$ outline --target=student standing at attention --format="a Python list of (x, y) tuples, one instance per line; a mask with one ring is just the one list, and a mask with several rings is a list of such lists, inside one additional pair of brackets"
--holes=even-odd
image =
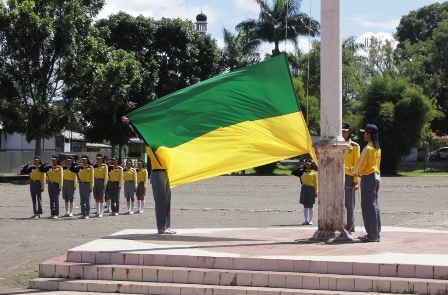
[(40, 215), (43, 214), (42, 205), (42, 193), (44, 190), (46, 177), (45, 173), (38, 171), (42, 164), (40, 157), (36, 155), (34, 158), (34, 165), (30, 165), (30, 162), (22, 168), (21, 173), (23, 175), (28, 174), (30, 181), (30, 191), (33, 205), (33, 209), (34, 215), (30, 218), (40, 218)]
[(360, 240), (366, 242), (380, 242), (381, 223), (380, 214), (380, 210), (378, 202), (378, 193), (381, 179), (380, 174), (381, 152), (378, 136), (378, 129), (376, 125), (371, 124), (367, 124), (365, 128), (360, 130), (364, 133), (364, 139), (367, 143), (362, 152), (359, 161), (352, 174), (361, 176), (361, 203), (364, 226), (368, 235), (359, 238)]

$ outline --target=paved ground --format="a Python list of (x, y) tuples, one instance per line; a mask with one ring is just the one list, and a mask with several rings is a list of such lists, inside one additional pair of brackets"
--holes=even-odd
[[(28, 219), (32, 214), (28, 183), (5, 184), (0, 182), (0, 293), (23, 292), (27, 280), (37, 276), (38, 263), (61, 254), (72, 248), (123, 229), (153, 229), (155, 224), (152, 198), (148, 198), (145, 213), (113, 217), (107, 216), (101, 219), (93, 218), (86, 220), (81, 220), (76, 217), (53, 220), (45, 219), (36, 220)], [(173, 228), (220, 228), (279, 227), (292, 230), (303, 222), (302, 211), (298, 201), (299, 184), (297, 178), (285, 176), (262, 177), (254, 176), (224, 176), (173, 188)], [(387, 226), (448, 230), (448, 178), (436, 177), (384, 177), (380, 191), (380, 202), (383, 224)], [(48, 194), (44, 193), (45, 217), (48, 213)], [(361, 214), (359, 208), (356, 217), (357, 226), (361, 224)]]

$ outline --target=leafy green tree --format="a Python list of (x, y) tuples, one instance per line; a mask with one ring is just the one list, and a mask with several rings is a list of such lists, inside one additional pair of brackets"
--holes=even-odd
[(249, 34), (255, 34), (261, 41), (265, 42), (274, 43), (274, 49), (271, 51), (273, 56), (280, 54), (279, 43), (284, 40), (288, 40), (292, 42), (297, 46), (297, 38), (300, 36), (310, 36), (314, 37), (319, 35), (320, 25), (317, 21), (309, 17), (307, 14), (300, 12), (300, 8), (301, 0), (274, 0), (271, 6), (267, 0), (254, 0), (260, 7), (260, 13), (258, 19), (247, 19), (235, 26), (237, 31), (243, 31)]
[(362, 98), (363, 100), (361, 111), (363, 118), (361, 127), (371, 123), (377, 125), (379, 132), (380, 143), (382, 151), (382, 156), (381, 169), (382, 173), (391, 175), (396, 174), (398, 164), (402, 156), (409, 154), (412, 147), (418, 144), (426, 130), (427, 123), (439, 114), (434, 106), (434, 102), (427, 98), (420, 87), (416, 86), (410, 85), (407, 79), (401, 78), (395, 79), (387, 75), (383, 76), (378, 75), (373, 78)]
[(430, 4), (412, 12), (402, 18), (398, 27), (395, 36), (398, 41), (398, 57), (399, 67), (401, 74), (410, 78), (410, 82), (419, 85), (423, 88), (424, 94), (437, 100), (437, 107), (445, 116), (436, 118), (431, 124), (431, 129), (435, 132), (440, 135), (448, 134), (448, 89), (446, 86), (448, 83), (448, 77), (446, 73), (448, 66), (447, 52), (446, 45), (448, 41), (448, 2)]
[(66, 71), (71, 74), (66, 77), (67, 88), (64, 93), (65, 97), (75, 100), (75, 106), (79, 112), (86, 139), (91, 142), (102, 142), (107, 139), (113, 146), (126, 144), (132, 135), (129, 128), (122, 123), (120, 118), (134, 108), (136, 104), (131, 99), (131, 94), (134, 89), (139, 89), (142, 81), (139, 71), (140, 63), (134, 58), (134, 54), (105, 45), (104, 40), (98, 37), (92, 37), (86, 40), (83, 53), (66, 62)]
[(223, 31), (224, 41), (224, 48), (222, 49), (221, 56), (220, 66), (223, 71), (232, 71), (239, 68), (259, 62), (261, 60), (260, 55), (258, 51), (260, 44), (259, 40), (241, 31), (236, 36), (226, 29), (224, 27)]
[(55, 102), (61, 99), (61, 91), (64, 87), (64, 72), (61, 67), (65, 59), (76, 54), (83, 39), (89, 35), (92, 20), (104, 5), (104, 0), (41, 1), (25, 0), (9, 0), (0, 4), (0, 93), (6, 102), (0, 108), (0, 115), (5, 131), (10, 133), (17, 132), (25, 135), (27, 141), (36, 140), (35, 153), (40, 155), (41, 147), (41, 140), (55, 135), (67, 124), (70, 112), (70, 103), (66, 103), (64, 108)]

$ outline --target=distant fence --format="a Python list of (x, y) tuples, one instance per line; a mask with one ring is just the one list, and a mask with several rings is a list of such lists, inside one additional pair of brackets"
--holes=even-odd
[[(35, 155), (34, 152), (22, 151), (7, 151), (5, 152), (0, 152), (0, 173), (19, 173), (21, 165), (25, 165), (29, 163), (29, 162), (33, 163), (33, 159)], [(44, 164), (56, 152), (52, 151), (41, 151), (41, 159)], [(85, 152), (89, 157), (91, 161), (95, 159), (96, 153), (94, 152)]]

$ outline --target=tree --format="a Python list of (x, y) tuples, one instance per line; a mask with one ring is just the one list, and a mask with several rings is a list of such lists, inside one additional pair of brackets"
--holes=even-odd
[(252, 64), (256, 63), (260, 61), (260, 54), (258, 50), (260, 43), (260, 41), (252, 36), (245, 33), (241, 30), (236, 36), (226, 29), (224, 27), (223, 31), (224, 41), (224, 47), (221, 53), (220, 68), (225, 72), (234, 70)]
[(438, 115), (433, 102), (424, 95), (421, 87), (409, 85), (408, 80), (403, 78), (394, 79), (388, 75), (382, 76), (378, 75), (373, 78), (365, 93), (362, 98), (364, 104), (360, 110), (363, 116), (362, 126), (371, 123), (377, 125), (379, 131), (380, 143), (382, 151), (381, 171), (385, 174), (396, 174), (398, 164), (402, 156), (409, 154), (412, 147), (417, 145), (425, 133), (426, 124)]
[(112, 145), (123, 145), (127, 143), (132, 134), (128, 126), (124, 125), (120, 118), (134, 108), (136, 103), (131, 100), (131, 94), (135, 89), (139, 89), (142, 81), (139, 71), (140, 63), (134, 58), (134, 54), (112, 47), (106, 46), (102, 38), (93, 36), (85, 41), (84, 51), (66, 62), (65, 68), (69, 74), (66, 78), (67, 87), (64, 93), (65, 97), (74, 99), (76, 108), (79, 112), (86, 139), (91, 142), (102, 142), (107, 139)]
[(284, 40), (288, 40), (293, 42), (297, 47), (297, 38), (302, 35), (315, 37), (319, 35), (320, 25), (317, 21), (311, 18), (306, 14), (300, 12), (300, 8), (301, 0), (273, 0), (273, 4), (270, 6), (267, 0), (254, 0), (259, 5), (261, 10), (258, 19), (248, 19), (240, 23), (236, 27), (236, 31), (243, 31), (249, 34), (255, 34), (260, 40), (265, 42), (274, 43), (274, 48), (272, 52), (273, 57), (280, 54), (279, 43)]
[(5, 131), (10, 133), (17, 132), (25, 135), (27, 141), (36, 140), (35, 153), (40, 155), (41, 145), (41, 140), (53, 136), (63, 128), (68, 121), (71, 112), (69, 101), (63, 107), (55, 102), (62, 99), (61, 92), (64, 87), (64, 72), (61, 67), (65, 59), (75, 54), (79, 49), (79, 45), (89, 34), (92, 19), (104, 5), (104, 0), (88, 0), (58, 1), (8, 0), (5, 4), (2, 0), (0, 7), (0, 93), (7, 102), (0, 107), (0, 113)]
[(446, 115), (443, 117), (437, 117), (431, 124), (431, 129), (440, 135), (448, 134), (448, 89), (446, 86), (448, 83), (448, 77), (446, 73), (448, 66), (448, 53), (446, 45), (448, 41), (448, 2), (444, 2), (425, 6), (403, 17), (400, 22), (395, 36), (399, 42), (397, 58), (401, 74), (410, 78), (410, 82), (419, 85), (423, 88), (424, 94), (431, 98), (436, 98), (438, 109)]

